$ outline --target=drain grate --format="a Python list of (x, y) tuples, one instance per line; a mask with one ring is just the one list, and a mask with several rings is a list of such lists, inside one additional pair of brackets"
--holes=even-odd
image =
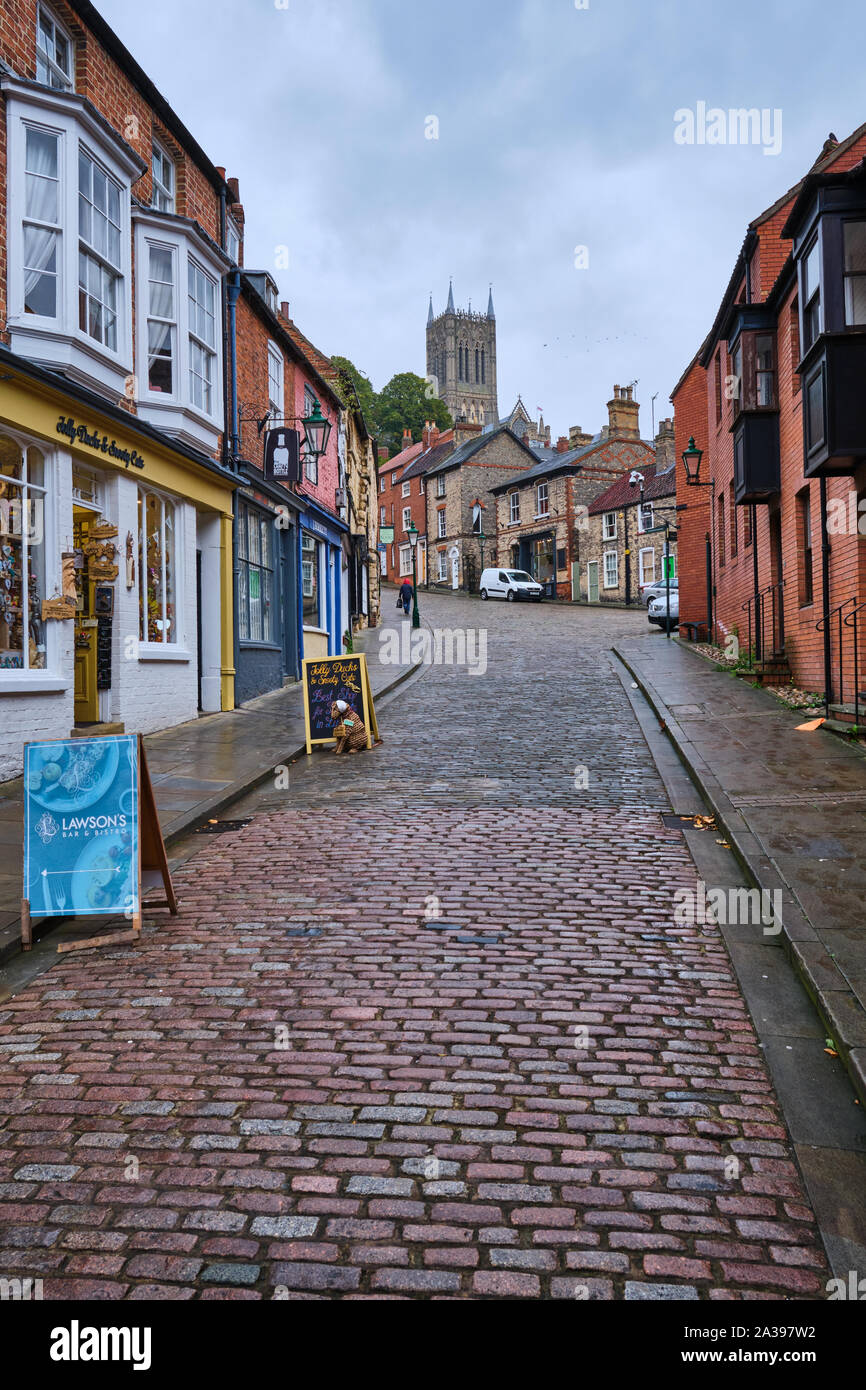
[(238, 831), (251, 823), (252, 818), (237, 820), (210, 820), (195, 828), (195, 834), (218, 834)]

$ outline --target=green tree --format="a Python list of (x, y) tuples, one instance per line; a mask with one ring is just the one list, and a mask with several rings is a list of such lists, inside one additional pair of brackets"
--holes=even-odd
[(368, 427), (373, 430), (375, 411), (375, 391), (369, 378), (362, 372), (347, 358), (340, 356), (332, 356), (331, 361), (337, 371), (343, 371), (352, 381), (357, 392), (363, 414)]
[(432, 388), (425, 379), (409, 371), (394, 375), (376, 397), (374, 420), (380, 441), (387, 444), (392, 457), (401, 449), (404, 429), (411, 429), (413, 442), (419, 443), (425, 422), (431, 421), (443, 429), (451, 428), (453, 421), (444, 403), (437, 397), (430, 394)]

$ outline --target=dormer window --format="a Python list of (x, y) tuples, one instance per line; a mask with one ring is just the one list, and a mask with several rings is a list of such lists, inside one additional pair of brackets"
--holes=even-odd
[(151, 205), (156, 211), (175, 213), (175, 169), (173, 161), (159, 144), (154, 140), (152, 148), (152, 176), (153, 188)]
[(866, 220), (850, 220), (843, 223), (843, 265), (845, 312), (845, 324), (849, 327), (866, 326)]
[(58, 90), (65, 91), (74, 91), (73, 68), (73, 43), (49, 10), (39, 4), (38, 9), (36, 55), (36, 71), (37, 81)]

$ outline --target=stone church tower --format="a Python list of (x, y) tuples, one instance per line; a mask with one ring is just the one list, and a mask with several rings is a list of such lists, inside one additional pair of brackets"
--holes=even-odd
[(436, 389), (455, 421), (464, 420), (485, 425), (498, 423), (496, 325), (491, 286), (487, 314), (455, 309), (453, 289), (450, 285), (446, 310), (435, 318), (431, 294), (426, 331), (427, 377), (435, 379)]

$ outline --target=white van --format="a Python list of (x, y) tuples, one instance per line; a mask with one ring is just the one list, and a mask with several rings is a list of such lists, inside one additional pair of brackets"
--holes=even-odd
[(509, 569), (488, 568), (483, 571), (480, 584), (480, 595), (483, 600), (495, 597), (504, 598), (509, 601), (524, 600), (542, 601), (545, 588), (524, 571)]

